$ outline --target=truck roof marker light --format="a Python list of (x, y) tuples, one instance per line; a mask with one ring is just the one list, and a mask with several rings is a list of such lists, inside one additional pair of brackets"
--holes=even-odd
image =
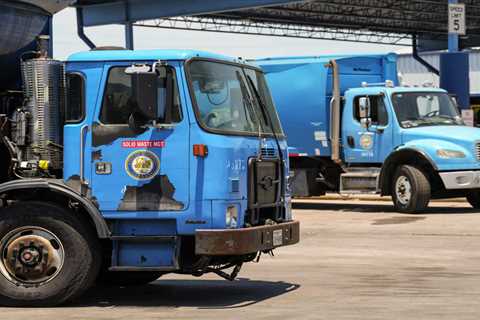
[(384, 86), (390, 88), (394, 88), (395, 86), (394, 81), (390, 80), (385, 80), (385, 82), (378, 83), (374, 83), (362, 82), (361, 85), (364, 88), (378, 86)]
[(208, 148), (206, 145), (202, 144), (194, 144), (193, 147), (193, 155), (197, 157), (206, 157), (208, 154)]

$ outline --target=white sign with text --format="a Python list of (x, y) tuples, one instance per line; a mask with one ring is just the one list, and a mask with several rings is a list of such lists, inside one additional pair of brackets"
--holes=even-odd
[(466, 35), (466, 15), (465, 4), (449, 4), (449, 33), (454, 34), (462, 35)]

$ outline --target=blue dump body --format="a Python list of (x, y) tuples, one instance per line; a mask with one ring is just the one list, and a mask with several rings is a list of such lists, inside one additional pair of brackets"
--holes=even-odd
[(339, 65), (341, 93), (343, 95), (345, 91), (352, 88), (361, 87), (362, 82), (375, 83), (382, 83), (386, 80), (391, 80), (397, 83), (396, 54), (387, 55), (337, 56), (294, 57), (259, 59), (255, 61), (265, 72), (274, 101), (289, 143), (290, 153), (296, 153), (313, 156), (330, 156), (331, 152), (329, 139), (330, 121), (330, 102), (332, 95), (332, 69), (325, 66), (330, 60), (335, 59)]

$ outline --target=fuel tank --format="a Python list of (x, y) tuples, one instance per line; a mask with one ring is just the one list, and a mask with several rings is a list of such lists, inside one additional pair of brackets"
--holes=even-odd
[(76, 1), (52, 0), (24, 0), (22, 1), (0, 1), (0, 92), (4, 90), (17, 90), (21, 88), (21, 72), (20, 70), (21, 58), (26, 55), (28, 51), (33, 51), (36, 47), (36, 38), (42, 34), (50, 35), (50, 23), (51, 15), (57, 12)]

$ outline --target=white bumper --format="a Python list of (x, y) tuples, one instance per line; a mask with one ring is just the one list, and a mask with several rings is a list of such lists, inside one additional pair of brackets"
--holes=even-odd
[(454, 189), (480, 189), (480, 171), (457, 171), (453, 172), (441, 172), (440, 175), (445, 187), (447, 190)]

